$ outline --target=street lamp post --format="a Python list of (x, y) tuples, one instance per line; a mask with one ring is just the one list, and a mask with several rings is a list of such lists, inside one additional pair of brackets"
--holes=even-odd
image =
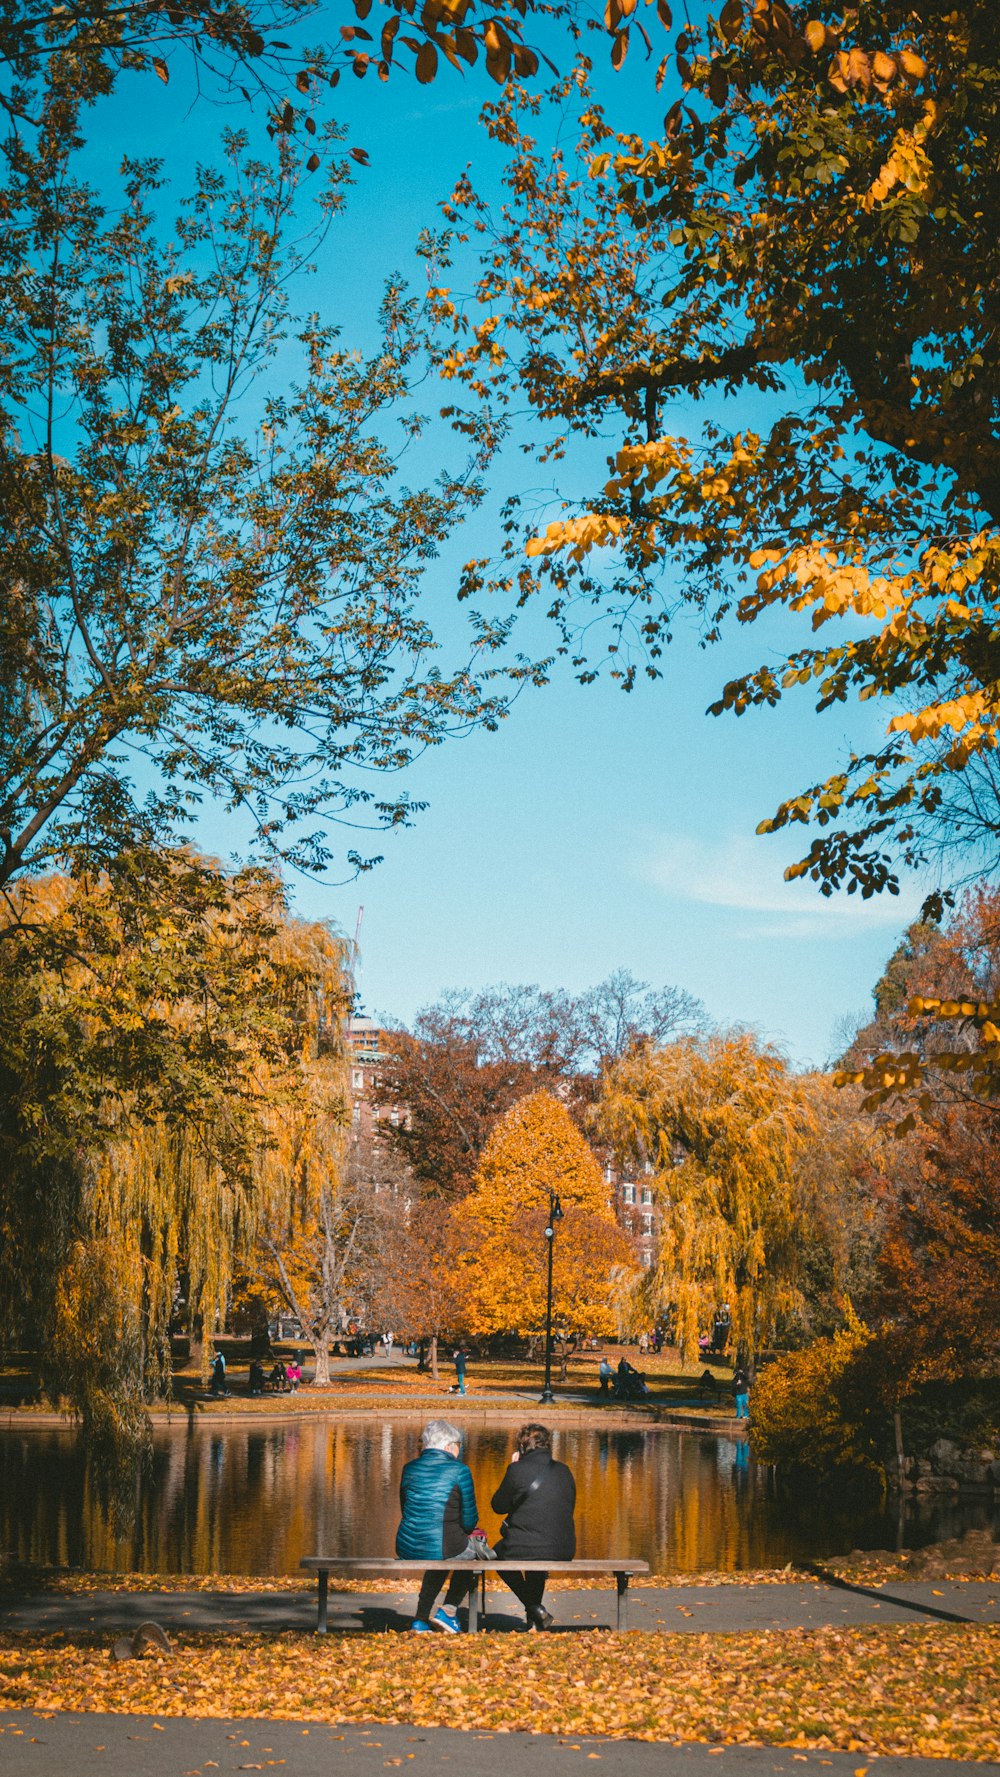
[(545, 1230), (548, 1251), (547, 1262), (547, 1288), (545, 1374), (543, 1391), (540, 1400), (543, 1404), (555, 1401), (551, 1383), (552, 1324), (553, 1266), (555, 1234), (555, 1223), (564, 1217), (558, 1195), (550, 1189), (549, 1217)]

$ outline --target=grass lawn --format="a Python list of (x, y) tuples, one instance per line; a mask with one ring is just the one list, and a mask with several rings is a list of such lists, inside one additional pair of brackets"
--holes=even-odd
[[(415, 1359), (380, 1363), (378, 1356), (358, 1361), (357, 1367), (335, 1371), (329, 1387), (319, 1388), (308, 1382), (296, 1393), (249, 1397), (249, 1354), (236, 1340), (226, 1340), (229, 1397), (212, 1397), (199, 1370), (189, 1364), (174, 1368), (173, 1406), (209, 1405), (218, 1414), (328, 1412), (337, 1408), (419, 1410), (422, 1400), (442, 1400), (455, 1381), (452, 1363), (442, 1355), (437, 1383), (429, 1372), (419, 1373)], [(695, 1363), (684, 1366), (673, 1347), (655, 1355), (641, 1355), (635, 1346), (606, 1346), (602, 1352), (576, 1352), (568, 1361), (566, 1381), (561, 1380), (558, 1360), (553, 1361), (553, 1386), (557, 1406), (602, 1405), (619, 1410), (625, 1404), (600, 1395), (598, 1368), (602, 1355), (616, 1364), (622, 1354), (647, 1377), (650, 1399), (626, 1404), (638, 1414), (662, 1411), (712, 1413), (727, 1419), (734, 1413), (730, 1365)], [(468, 1404), (507, 1397), (511, 1405), (538, 1400), (544, 1381), (544, 1360), (470, 1359), (466, 1384)], [(35, 1384), (29, 1357), (8, 1364), (0, 1379), (3, 1394), (13, 1403), (26, 1397), (25, 1412), (51, 1410), (46, 1402), (33, 1399)], [(309, 1349), (301, 1342), (275, 1346), (274, 1355), (284, 1358)], [(717, 1393), (700, 1387), (706, 1368), (715, 1379)], [(305, 1371), (311, 1373), (311, 1353)]]
[[(175, 1397), (180, 1404), (211, 1399), (214, 1412), (327, 1410), (342, 1405), (368, 1406), (374, 1399), (382, 1407), (406, 1408), (426, 1399), (441, 1400), (455, 1382), (451, 1361), (439, 1362), (439, 1380), (418, 1371), (415, 1360), (380, 1362), (377, 1356), (360, 1362), (356, 1369), (336, 1371), (327, 1389), (308, 1384), (295, 1395), (269, 1393), (251, 1400), (248, 1395), (247, 1362), (236, 1357), (228, 1363), (229, 1397), (216, 1400), (209, 1396), (200, 1376), (190, 1368), (175, 1373)], [(598, 1364), (604, 1354), (616, 1365), (622, 1353), (645, 1375), (651, 1394), (647, 1401), (627, 1404), (638, 1412), (662, 1409), (712, 1411), (727, 1419), (733, 1412), (730, 1367), (700, 1363), (683, 1367), (675, 1350), (642, 1357), (634, 1346), (574, 1354), (568, 1362), (566, 1382), (559, 1380), (559, 1364), (553, 1363), (553, 1386), (557, 1405), (601, 1404)], [(466, 1398), (472, 1406), (478, 1400), (537, 1399), (544, 1381), (544, 1361), (484, 1358), (470, 1360), (466, 1378)], [(698, 1385), (707, 1367), (719, 1385), (717, 1397)], [(623, 1403), (605, 1398), (604, 1405), (620, 1409)], [(283, 1357), (302, 1346), (280, 1348)]]

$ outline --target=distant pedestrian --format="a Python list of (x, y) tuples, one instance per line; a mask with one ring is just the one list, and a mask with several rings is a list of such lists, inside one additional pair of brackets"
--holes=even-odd
[(465, 1396), (466, 1392), (465, 1383), (467, 1355), (461, 1343), (453, 1352), (453, 1359), (456, 1375), (456, 1387), (459, 1395)]
[(605, 1354), (601, 1359), (599, 1366), (600, 1387), (602, 1396), (610, 1395), (615, 1378), (616, 1371)]
[(264, 1391), (264, 1371), (263, 1366), (259, 1358), (254, 1358), (249, 1367), (249, 1392), (251, 1396), (261, 1396)]
[(211, 1374), (211, 1393), (216, 1396), (225, 1396), (228, 1392), (226, 1381), (226, 1362), (222, 1351), (217, 1351), (213, 1362)]
[(749, 1377), (746, 1369), (741, 1366), (735, 1371), (733, 1380), (735, 1392), (736, 1414), (737, 1419), (749, 1419)]
[(296, 1393), (302, 1378), (302, 1371), (299, 1356), (296, 1352), (291, 1361), (286, 1367), (286, 1378), (290, 1392)]

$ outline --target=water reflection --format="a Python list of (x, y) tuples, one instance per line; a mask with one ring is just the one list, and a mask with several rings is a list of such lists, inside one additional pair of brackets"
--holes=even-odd
[[(316, 1418), (267, 1427), (158, 1429), (135, 1517), (126, 1534), (110, 1522), (72, 1431), (8, 1431), (0, 1433), (0, 1547), (23, 1562), (122, 1571), (275, 1574), (296, 1572), (300, 1557), (315, 1552), (382, 1555), (391, 1552), (398, 1515), (398, 1483), (401, 1464), (419, 1449), (419, 1421), (375, 1420), (333, 1421)], [(913, 1546), (1000, 1520), (985, 1501), (932, 1498), (897, 1508), (777, 1491), (770, 1471), (756, 1468), (743, 1444), (724, 1438), (659, 1430), (626, 1432), (577, 1430), (559, 1433), (557, 1452), (577, 1477), (579, 1553), (594, 1557), (622, 1554), (648, 1559), (657, 1572), (690, 1572), (772, 1567), (844, 1552), (854, 1547)], [(511, 1449), (509, 1432), (470, 1429), (467, 1443), (484, 1525), (493, 1537), (500, 1524), (487, 1507)]]

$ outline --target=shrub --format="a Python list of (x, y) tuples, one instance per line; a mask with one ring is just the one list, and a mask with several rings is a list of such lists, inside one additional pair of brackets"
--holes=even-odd
[(853, 1316), (846, 1328), (777, 1360), (762, 1373), (752, 1393), (750, 1436), (752, 1454), (758, 1459), (792, 1469), (824, 1472), (849, 1469), (881, 1472), (887, 1410), (885, 1393), (873, 1371), (876, 1354), (876, 1337)]

